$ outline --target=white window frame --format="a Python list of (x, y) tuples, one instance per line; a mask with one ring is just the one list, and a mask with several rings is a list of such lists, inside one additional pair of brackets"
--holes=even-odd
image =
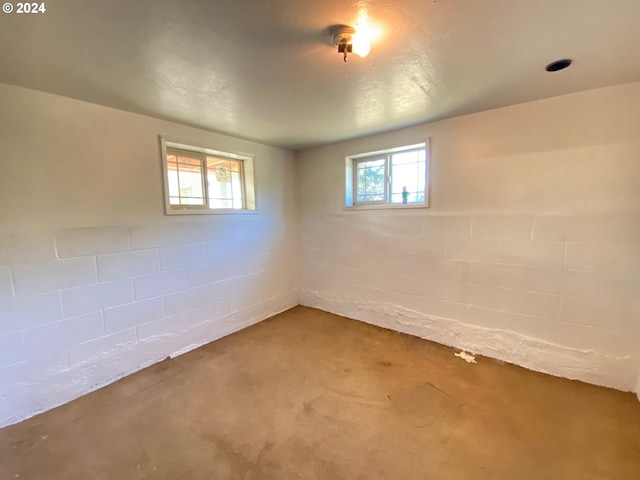
[[(193, 144), (169, 139), (160, 135), (161, 152), (163, 172), (165, 208), (165, 215), (222, 214), (240, 214), (253, 213), (257, 212), (256, 203), (254, 169), (254, 155), (221, 151)], [(201, 205), (175, 205), (170, 203), (167, 156), (170, 151), (181, 152), (203, 160), (203, 195), (206, 202)], [(209, 208), (206, 177), (206, 156), (221, 157), (240, 162), (243, 198), (243, 209), (225, 208)]]
[[(428, 138), (426, 142), (372, 152), (352, 155), (347, 156), (345, 160), (345, 210), (373, 209), (397, 209), (428, 208), (429, 204), (430, 188), (429, 184), (430, 172), (430, 143)], [(425, 189), (424, 202), (403, 204), (395, 203), (391, 203), (391, 193), (390, 191), (392, 179), (390, 174), (391, 156), (396, 153), (404, 152), (419, 149), (424, 149), (425, 153)], [(385, 158), (384, 185), (384, 199), (379, 201), (357, 202), (357, 165), (360, 163)]]

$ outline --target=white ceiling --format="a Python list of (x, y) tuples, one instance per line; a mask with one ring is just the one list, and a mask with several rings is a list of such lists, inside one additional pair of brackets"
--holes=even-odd
[[(210, 0), (57, 0), (45, 2), (47, 13), (34, 15), (0, 14), (0, 82), (32, 88), (285, 147), (299, 149), (429, 121), (587, 89), (640, 80), (640, 0)], [(367, 58), (352, 56), (345, 64), (325, 31), (331, 25), (365, 23), (379, 34)], [(571, 69), (554, 73), (544, 72), (545, 64), (565, 56), (575, 60)]]

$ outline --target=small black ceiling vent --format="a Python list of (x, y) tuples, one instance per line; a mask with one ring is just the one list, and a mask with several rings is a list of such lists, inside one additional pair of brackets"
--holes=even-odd
[(547, 65), (545, 68), (547, 72), (554, 72), (559, 71), (565, 69), (571, 65), (573, 60), (569, 59), (562, 59), (553, 62)]

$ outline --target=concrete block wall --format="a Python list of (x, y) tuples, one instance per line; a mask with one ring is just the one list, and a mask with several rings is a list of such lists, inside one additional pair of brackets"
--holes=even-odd
[[(303, 218), (301, 225), (303, 302), (367, 321), (371, 312), (383, 313), (382, 325), (439, 340), (447, 344), (523, 364), (550, 348), (558, 348), (576, 364), (569, 366), (560, 364), (556, 355), (527, 366), (554, 373), (560, 368), (572, 368), (568, 376), (627, 390), (635, 389), (640, 313), (640, 250), (633, 246), (640, 244), (639, 230), (616, 236), (606, 225), (623, 220), (631, 229), (640, 224), (640, 215), (582, 217), (582, 221), (610, 234), (593, 242), (580, 240), (568, 229), (559, 237), (552, 237), (545, 229), (549, 223), (571, 224), (577, 217), (526, 215), (518, 216), (394, 214), (370, 214)], [(514, 331), (526, 346), (507, 343), (498, 334), (493, 342), (478, 339), (478, 332), (471, 327), (496, 331)], [(424, 320), (424, 330), (412, 330), (419, 318)], [(491, 233), (491, 225), (499, 225), (502, 230)]]
[[(293, 191), (294, 155), (290, 152), (38, 92), (0, 85), (0, 102), (7, 113), (0, 122), (0, 140), (10, 161), (0, 163), (0, 427), (66, 402), (146, 366), (213, 341), (297, 304), (294, 278), (296, 238)], [(164, 216), (159, 134), (220, 148), (254, 154), (259, 211), (249, 214)], [(77, 142), (72, 152), (64, 149), (69, 142)]]
[[(519, 105), (313, 149), (300, 153), (300, 303), (557, 375), (630, 391), (637, 390), (640, 359), (640, 179), (640, 142), (636, 131), (640, 121), (640, 84), (636, 83)], [(359, 210), (344, 208), (344, 168), (346, 156), (431, 140), (431, 208), (406, 210), (392, 209)]]
[[(90, 386), (102, 384), (138, 369), (141, 364), (153, 363), (183, 350), (206, 343), (263, 319), (296, 304), (288, 269), (287, 249), (290, 244), (282, 222), (272, 221), (269, 229), (257, 215), (231, 221), (220, 217), (208, 223), (190, 222), (163, 228), (161, 234), (157, 227), (104, 227), (59, 230), (49, 237), (48, 261), (43, 258), (43, 251), (36, 254), (37, 261), (29, 262), (29, 252), (25, 251), (18, 257), (27, 262), (2, 266), (3, 286), (0, 302), (0, 396), (4, 399), (0, 417), (10, 421), (47, 407), (41, 394), (54, 382), (66, 381), (73, 373), (76, 382), (87, 381)], [(60, 402), (66, 399), (68, 388), (50, 393)], [(118, 368), (127, 356), (132, 357), (131, 367), (123, 372)], [(155, 241), (142, 241), (151, 231), (155, 233)], [(16, 235), (14, 248), (19, 248), (21, 237)]]

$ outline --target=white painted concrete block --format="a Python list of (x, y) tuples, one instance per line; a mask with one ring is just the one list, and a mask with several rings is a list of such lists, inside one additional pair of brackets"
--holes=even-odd
[(348, 233), (345, 229), (340, 239), (336, 231), (330, 237), (330, 241), (326, 243), (326, 248), (345, 252), (347, 253), (360, 251), (369, 254), (392, 254), (397, 252), (402, 240), (400, 237), (396, 237), (373, 234), (369, 232), (352, 232)]
[[(434, 298), (432, 295), (427, 295), (427, 290), (422, 278), (414, 275), (398, 274), (385, 274), (380, 272), (370, 271), (358, 271), (364, 280), (357, 284), (378, 288), (382, 290), (389, 290), (394, 292), (403, 293), (410, 295), (416, 295)], [(348, 283), (348, 276), (339, 273), (335, 275), (342, 281), (346, 278)]]
[[(402, 287), (398, 285), (398, 278), (409, 278), (407, 283), (411, 289), (412, 294), (420, 295), (420, 288), (416, 281), (410, 281), (415, 277), (402, 274), (393, 273), (372, 269), (362, 269), (331, 265), (322, 265), (310, 264), (310, 273), (316, 277), (324, 279), (330, 282), (335, 282), (347, 286), (354, 285), (358, 285), (375, 288), (382, 290), (388, 290), (399, 291)], [(346, 291), (350, 291), (347, 287)]]
[(495, 308), (496, 288), (489, 285), (469, 283), (470, 284), (466, 284), (467, 292), (467, 304), (488, 308)]
[(553, 269), (531, 268), (529, 278), (529, 290), (546, 293), (557, 294), (582, 298), (598, 298), (622, 301), (632, 301), (640, 295), (640, 275), (592, 272), (593, 271), (580, 271)]
[(352, 256), (345, 252), (336, 252), (329, 250), (314, 250), (319, 253), (313, 256), (307, 257), (311, 263), (332, 266), (349, 266), (367, 271), (371, 270), (407, 274), (417, 272), (421, 269), (416, 268), (417, 263), (424, 259), (417, 257), (404, 255), (398, 252), (381, 254), (359, 252)]
[(636, 246), (640, 245), (640, 214), (630, 214), (608, 215), (606, 219), (606, 226), (604, 229), (605, 234), (603, 240), (608, 243), (614, 243), (632, 246)]
[(564, 267), (565, 255), (565, 244), (560, 242), (542, 242), (528, 241), (504, 240), (500, 242), (500, 256), (501, 262), (510, 264), (534, 266), (549, 267)]
[(158, 320), (141, 325), (137, 327), (137, 334), (140, 342), (161, 337), (175, 337), (185, 330), (189, 328), (190, 325), (188, 313), (185, 312), (180, 314), (165, 317)]
[(466, 261), (455, 260), (451, 260), (443, 258), (431, 257), (425, 257), (413, 261), (414, 268), (418, 270), (419, 275), (463, 282), (467, 280), (469, 273), (469, 267), (470, 263)]
[(253, 261), (254, 267), (254, 272), (263, 272), (279, 270), (281, 267), (287, 263), (288, 259), (287, 255), (279, 253), (266, 253), (262, 255), (257, 255), (253, 257), (246, 257)]
[[(181, 223), (180, 228), (183, 234), (183, 241), (180, 243), (187, 244), (215, 243), (234, 241), (238, 239), (238, 230), (243, 229), (246, 222), (246, 216), (240, 217), (234, 217), (223, 215), (217, 216), (210, 216), (200, 221), (196, 221), (187, 223)], [(269, 223), (265, 223), (264, 235), (271, 235)], [(250, 215), (252, 219), (258, 216)], [(248, 237), (252, 237), (251, 232)], [(261, 233), (258, 227), (258, 233)], [(253, 231), (255, 229), (248, 228)]]
[(111, 254), (97, 255), (97, 262), (98, 274), (100, 281), (113, 280), (160, 272), (159, 254), (157, 249), (151, 249), (149, 250), (137, 250)]
[(566, 270), (554, 268), (545, 268), (531, 267), (529, 270), (528, 290), (536, 292), (554, 294), (564, 294), (566, 290), (567, 274)]
[(496, 309), (516, 313), (554, 320), (558, 319), (560, 311), (560, 297), (558, 296), (539, 293), (527, 292), (504, 288), (498, 288), (496, 294)]
[(301, 265), (301, 276), (306, 279), (314, 279), (318, 280), (320, 279), (324, 280), (328, 282), (335, 281), (341, 281), (341, 279), (335, 277), (335, 272), (333, 266), (324, 264), (320, 264), (308, 261)]
[(385, 255), (378, 255), (363, 251), (355, 252), (348, 252), (341, 250), (337, 250), (313, 248), (307, 248), (301, 257), (303, 261), (307, 259), (315, 263), (319, 263), (329, 265), (348, 265), (361, 268), (367, 268), (373, 265), (377, 265), (381, 269), (379, 259), (385, 257)]
[[(624, 338), (620, 338), (618, 332), (609, 331), (581, 325), (570, 324), (562, 321), (545, 319), (526, 315), (473, 306), (469, 306), (468, 319), (469, 323), (487, 328), (503, 330), (515, 332), (518, 336), (516, 342), (512, 343), (510, 350), (522, 350), (524, 355), (529, 355), (533, 354), (547, 356), (555, 349), (552, 345), (556, 344), (559, 349), (578, 349), (600, 351), (611, 351), (605, 348), (609, 344), (616, 344), (627, 349)], [(495, 331), (494, 336), (500, 336), (500, 331)], [(504, 348), (503, 344), (497, 348)], [(545, 341), (552, 344), (544, 344)], [(585, 355), (581, 351), (580, 356)], [(622, 355), (626, 355), (627, 351)]]
[(446, 254), (447, 258), (453, 259), (483, 262), (496, 262), (500, 257), (500, 241), (495, 239), (447, 239), (446, 246)]
[(75, 258), (63, 259), (37, 263), (21, 264), (12, 266), (16, 295), (21, 296), (32, 295), (97, 283), (96, 261), (94, 257), (81, 257)]
[(605, 226), (606, 218), (601, 216), (594, 216), (538, 216), (534, 218), (533, 239), (539, 241), (591, 242), (604, 240), (606, 234), (606, 230)]
[(630, 273), (635, 273), (640, 272), (640, 249), (631, 246), (596, 243), (569, 243), (567, 249), (567, 268), (574, 270), (583, 270), (605, 272)]
[(215, 291), (211, 287), (211, 285), (206, 285), (167, 295), (163, 298), (165, 315), (170, 316), (205, 306), (221, 299), (220, 295), (215, 295)]
[(129, 233), (127, 228), (121, 227), (94, 227), (92, 228), (82, 228), (66, 229), (57, 231), (55, 235), (57, 252), (59, 257), (73, 257), (126, 251), (130, 249)]
[(605, 286), (607, 282), (604, 275), (596, 272), (576, 271), (567, 270), (564, 275), (565, 279), (564, 288), (562, 294), (570, 296), (591, 298), (603, 295)]
[(135, 292), (135, 296), (136, 300), (141, 300), (153, 297), (164, 295), (186, 289), (187, 287), (187, 273), (186, 269), (178, 269), (154, 274), (136, 277), (133, 279)]
[(424, 236), (432, 237), (455, 238), (469, 238), (471, 235), (471, 216), (443, 216), (431, 215), (423, 218), (423, 232)]
[(39, 325), (58, 320), (63, 319), (63, 313), (61, 300), (59, 291), (58, 292), (26, 297), (11, 298), (0, 300), (0, 333), (11, 332)]
[(130, 229), (131, 245), (131, 250), (146, 249), (150, 249), (154, 248), (181, 245), (185, 243), (184, 233), (180, 224), (173, 224), (169, 225), (136, 226)]
[(428, 315), (450, 319), (462, 318), (466, 317), (467, 307), (465, 304), (438, 299), (404, 294), (397, 292), (391, 292), (385, 293), (383, 298), (378, 291), (376, 297), (378, 301), (384, 301), (400, 307), (424, 313)]
[(15, 394), (33, 386), (51, 381), (51, 376), (68, 368), (67, 352), (58, 352), (53, 354), (27, 360), (1, 368), (0, 369), (0, 397), (11, 394)]
[(208, 243), (216, 241), (216, 231), (217, 217), (213, 217), (213, 218), (195, 222), (181, 223), (181, 231), (183, 240), (179, 243), (186, 244), (195, 244)]
[(238, 276), (242, 276), (265, 271), (275, 267), (280, 264), (280, 261), (276, 255), (272, 254), (265, 254), (252, 257), (239, 257), (228, 261), (231, 274), (235, 277)]
[(563, 297), (562, 302), (562, 310), (561, 319), (566, 322), (577, 323), (594, 326), (623, 331), (629, 334), (637, 333), (640, 326), (640, 320), (633, 304), (613, 301), (603, 300), (599, 298), (583, 298)]
[(254, 216), (246, 216), (234, 222), (229, 226), (233, 236), (232, 239), (262, 238), (281, 234), (283, 226), (280, 220), (274, 217), (267, 218), (256, 215)]
[(469, 269), (469, 278), (470, 282), (502, 287), (506, 287), (524, 290), (527, 288), (528, 275), (528, 271), (527, 267), (487, 263), (471, 262)]
[(0, 368), (23, 361), (25, 357), (24, 345), (23, 341), (22, 332), (14, 332), (0, 335)]
[(199, 244), (197, 245), (190, 245), (167, 247), (159, 248), (161, 270), (170, 270), (207, 263), (208, 259), (207, 244)]
[(230, 313), (230, 306), (228, 300), (222, 300), (212, 304), (192, 310), (188, 312), (190, 324), (194, 325), (202, 323), (209, 322), (219, 319)]
[(137, 337), (135, 328), (122, 331), (80, 344), (74, 345), (68, 348), (68, 353), (69, 363), (73, 366), (81, 363), (88, 362), (102, 361), (107, 358), (117, 356), (121, 351), (129, 349), (133, 347), (137, 344)]
[(93, 313), (71, 318), (24, 330), (23, 332), (24, 338), (25, 352), (28, 357), (35, 357), (63, 350), (70, 346), (88, 341), (104, 335), (104, 325), (102, 312), (95, 312)]
[(134, 298), (131, 279), (123, 279), (70, 289), (62, 292), (62, 297), (65, 317), (72, 317), (115, 306), (127, 304), (133, 302)]
[(7, 265), (51, 260), (56, 258), (54, 239), (53, 234), (40, 232), (28, 233), (22, 233), (0, 232), (0, 265)]
[(467, 295), (467, 290), (464, 283), (449, 280), (429, 278), (421, 278), (420, 282), (423, 288), (423, 296), (455, 302), (463, 304), (466, 303)]
[(539, 321), (544, 322), (544, 319), (540, 319), (517, 313), (500, 310), (493, 308), (487, 308), (473, 305), (469, 305), (466, 317), (467, 322), (483, 327), (516, 331), (532, 334), (536, 331), (531, 329), (532, 321)]
[(0, 299), (4, 299), (12, 297), (14, 294), (11, 270), (9, 266), (0, 266)]
[(255, 239), (243, 239), (241, 240), (219, 242), (206, 244), (207, 248), (207, 261), (204, 263), (210, 263), (225, 260), (225, 259), (240, 256), (247, 256), (252, 255), (251, 251), (245, 248), (256, 244), (257, 243)]
[[(257, 272), (254, 273), (234, 278), (224, 283), (229, 283), (231, 286), (230, 290), (232, 294), (238, 291), (247, 291), (256, 289), (267, 286), (269, 282), (276, 280), (276, 277), (270, 272)], [(346, 271), (353, 270), (358, 270), (346, 266), (344, 267), (338, 267), (342, 272), (342, 268)]]
[(606, 273), (599, 275), (601, 280), (600, 289), (600, 294), (603, 298), (614, 301), (627, 302), (635, 302), (640, 305), (640, 273), (636, 274), (630, 274)]
[(236, 248), (231, 251), (227, 251), (227, 257), (232, 254), (239, 256), (255, 256), (269, 254), (283, 249), (284, 246), (286, 252), (291, 252), (290, 248), (285, 248), (295, 246), (295, 239), (292, 243), (288, 237), (268, 237), (267, 238), (257, 239), (243, 239), (232, 242), (226, 242), (227, 248), (232, 246)]
[(531, 216), (515, 215), (505, 215), (503, 216), (474, 216), (472, 220), (472, 237), (517, 240), (531, 240), (532, 220)]
[(188, 283), (189, 287), (196, 287), (221, 281), (232, 277), (236, 272), (231, 269), (230, 264), (226, 261), (221, 261), (208, 264), (190, 267), (187, 269), (188, 275)]
[(406, 255), (440, 257), (444, 257), (445, 253), (445, 239), (443, 238), (418, 236), (398, 237), (394, 243), (396, 247), (393, 250), (398, 253), (402, 253)]
[[(547, 356), (557, 348), (563, 349), (575, 349), (599, 351), (612, 351), (607, 349), (608, 345), (616, 344), (624, 349), (628, 348), (628, 343), (616, 332), (580, 325), (570, 324), (562, 321), (546, 319), (520, 314), (473, 306), (469, 306), (468, 322), (482, 327), (515, 332), (518, 336), (508, 349), (518, 351), (522, 350), (523, 355), (538, 355)], [(500, 332), (496, 331), (492, 334), (497, 337), (501, 337)], [(504, 344), (500, 344), (498, 348), (504, 348)], [(579, 352), (579, 357), (583, 356), (584, 352)], [(557, 361), (562, 356), (552, 363), (557, 365)], [(627, 350), (623, 355), (627, 355)]]
[(421, 236), (423, 232), (424, 224), (422, 216), (412, 215), (386, 215), (381, 218), (381, 233), (385, 235), (406, 237), (407, 236)]
[(146, 323), (162, 318), (164, 314), (162, 298), (152, 298), (152, 299), (136, 302), (121, 306), (104, 309), (104, 317), (106, 333), (111, 333), (129, 329), (141, 324)]
[[(325, 231), (322, 228), (311, 223), (312, 227), (308, 230), (302, 230), (301, 235), (301, 243), (309, 248), (328, 249), (341, 250), (338, 240), (338, 236), (335, 232), (337, 231), (328, 229), (332, 227), (327, 226)], [(343, 241), (349, 237), (343, 236)]]
[(319, 244), (322, 248), (330, 248), (350, 251), (365, 250), (378, 252), (382, 253), (395, 251), (397, 247), (396, 237), (382, 234), (382, 230), (373, 230), (370, 225), (359, 222), (348, 222), (346, 217), (342, 222), (339, 223), (336, 230), (322, 232), (318, 238)]

